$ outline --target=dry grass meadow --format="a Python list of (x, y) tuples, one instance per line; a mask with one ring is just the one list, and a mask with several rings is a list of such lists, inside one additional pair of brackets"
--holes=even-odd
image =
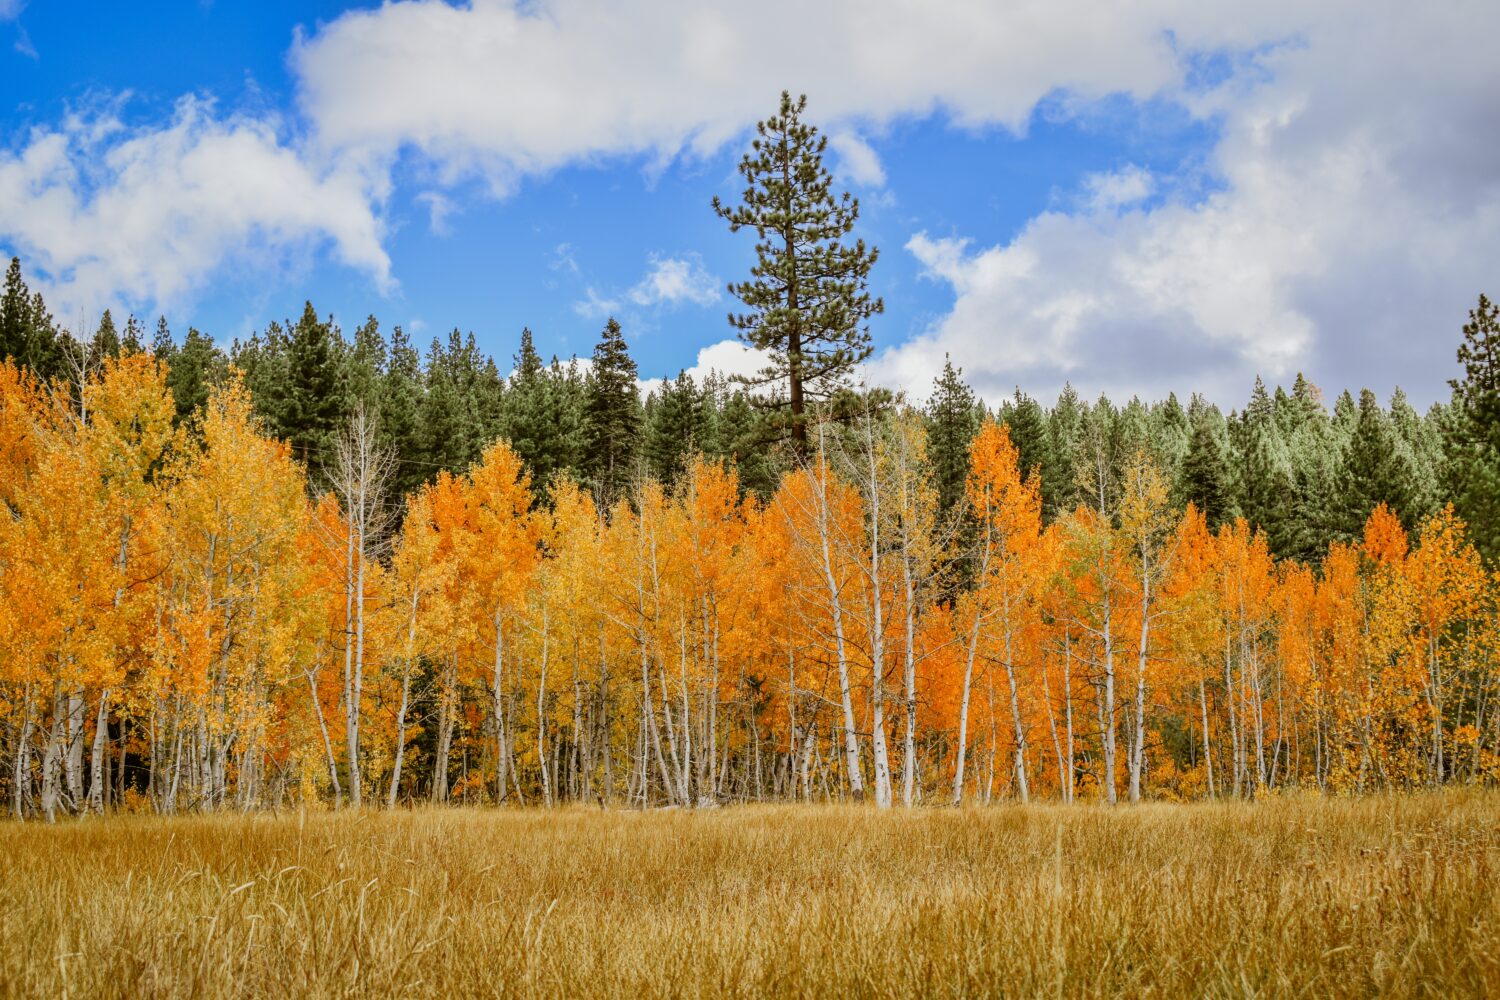
[(1275, 799), (1252, 805), (1153, 805), (1119, 809), (1043, 806), (880, 813), (857, 807), (748, 806), (698, 812), (466, 811), (95, 819), (57, 825), (0, 823), (0, 994), (9, 996), (197, 997), (472, 996), (1197, 996), (1500, 996), (1500, 794), (1451, 791), (1428, 796), (1347, 800)]

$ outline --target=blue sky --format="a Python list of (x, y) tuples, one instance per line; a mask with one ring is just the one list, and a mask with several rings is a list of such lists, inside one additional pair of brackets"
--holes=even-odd
[(754, 364), (728, 345), (726, 283), (748, 270), (752, 236), (729, 233), (708, 202), (740, 192), (735, 166), (752, 122), (772, 111), (781, 86), (809, 92), (810, 117), (834, 138), (829, 164), (864, 205), (859, 234), (883, 251), (870, 283), (888, 309), (871, 323), (877, 350), (864, 376), (923, 395), (946, 352), (991, 399), (1019, 386), (1048, 399), (1066, 382), (1119, 397), (1203, 391), (1231, 406), (1242, 402), (1256, 373), (1281, 382), (1304, 370), (1324, 388), (1404, 386), (1421, 403), (1443, 396), (1462, 317), (1500, 260), (1500, 158), (1492, 143), (1498, 75), (1476, 41), (1500, 19), (1487, 5), (1448, 4), (1420, 18), (1391, 2), (1385, 18), (1358, 16), (1368, 5), (1227, 4), (1212, 18), (1188, 4), (1135, 8), (1020, 4), (834, 2), (818, 7), (804, 41), (770, 56), (741, 5), (562, 1), (370, 4), (185, 2), (130, 6), (0, 0), (0, 249), (19, 256), (66, 326), (109, 306), (200, 328), (226, 343), (312, 302), (350, 327), (372, 313), (425, 339), (459, 326), (503, 360), (529, 325), (544, 353), (588, 355), (607, 312), (620, 316), (644, 376)]

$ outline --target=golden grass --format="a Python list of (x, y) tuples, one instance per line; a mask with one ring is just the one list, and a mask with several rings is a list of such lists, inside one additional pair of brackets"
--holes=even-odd
[(0, 995), (57, 996), (725, 996), (1098, 995), (1161, 996), (1500, 996), (1500, 794), (1454, 791), (1432, 796), (1351, 800), (1279, 799), (1252, 805), (1154, 805), (1117, 809), (1046, 806), (887, 813), (852, 807), (755, 806), (695, 812), (468, 811), (97, 819), (56, 826), (0, 824)]

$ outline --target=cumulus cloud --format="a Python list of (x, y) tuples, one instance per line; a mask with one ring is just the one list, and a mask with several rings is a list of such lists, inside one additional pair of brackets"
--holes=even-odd
[(449, 217), (454, 211), (454, 206), (449, 196), (437, 191), (422, 191), (416, 197), (416, 201), (426, 206), (429, 214), (429, 231), (438, 236), (448, 236), (451, 231), (448, 224)]
[(368, 186), (361, 175), (334, 167), (320, 170), (282, 142), (270, 122), (233, 116), (217, 118), (210, 103), (190, 97), (179, 102), (171, 119), (157, 128), (128, 128), (108, 108), (71, 115), (55, 127), (33, 129), (14, 149), (0, 152), (0, 231), (10, 249), (23, 257), (60, 318), (68, 322), (76, 311), (94, 312), (123, 298), (126, 305), (178, 303), (230, 259), (259, 268), (283, 255), (329, 246), (340, 261), (369, 275), (379, 287), (391, 285), (390, 265)]
[(1087, 195), (1087, 206), (1095, 212), (1107, 212), (1138, 203), (1150, 197), (1155, 192), (1155, 179), (1151, 172), (1135, 165), (1131, 165), (1116, 171), (1091, 174), (1084, 179), (1083, 187)]
[[(711, 305), (720, 299), (721, 281), (707, 271), (697, 253), (674, 257), (653, 254), (649, 256), (646, 274), (622, 295), (605, 295), (592, 286), (585, 288), (585, 297), (573, 304), (574, 312), (586, 318), (597, 319), (620, 313), (627, 304), (642, 308), (675, 307), (687, 303), (703, 307)], [(578, 272), (575, 263), (572, 271)]]
[(861, 186), (879, 189), (885, 185), (886, 176), (878, 154), (864, 139), (852, 131), (840, 130), (829, 137), (829, 144), (838, 157), (837, 174)]
[(686, 302), (701, 306), (711, 305), (719, 299), (722, 282), (707, 271), (696, 255), (681, 258), (652, 255), (647, 275), (629, 293), (629, 299), (638, 306), (677, 305)]
[[(1131, 5), (1054, 0), (999, 4), (984, 0), (920, 4), (904, 0), (769, 0), (756, 4), (711, 0), (689, 5), (643, 0), (478, 0), (459, 7), (439, 0), (411, 0), (345, 13), (296, 43), (291, 54), (302, 106), (327, 145), (380, 155), (411, 146), (454, 174), (478, 170), (502, 191), (519, 176), (598, 156), (645, 153), (656, 161), (685, 151), (711, 152), (772, 110), (782, 88), (808, 92), (818, 122), (879, 121), (942, 110), (961, 125), (1000, 123), (1022, 131), (1038, 101), (1062, 91), (1082, 101), (1120, 92), (1144, 99), (1177, 85), (1184, 71), (1184, 50), (1261, 45), (1273, 33), (1295, 30), (1298, 16), (1245, 0), (1208, 10), (1187, 0)], [(868, 177), (872, 159), (855, 155)]]
[(1115, 396), (1203, 390), (1227, 400), (1243, 399), (1255, 374), (1286, 381), (1300, 370), (1333, 391), (1367, 384), (1386, 392), (1399, 380), (1418, 401), (1442, 397), (1464, 311), (1482, 288), (1493, 286), (1500, 249), (1500, 149), (1490, 139), (1499, 123), (1500, 64), (1486, 57), (1483, 24), (1496, 27), (1500, 14), (1493, 6), (1461, 4), (1438, 17), (1392, 2), (1362, 17), (1329, 7), (1290, 44), (1270, 48), (1221, 85), (1186, 98), (1220, 123), (1220, 136), (1208, 166), (1217, 183), (1205, 198), (1168, 194), (1156, 204), (1138, 207), (1156, 186), (1130, 169), (1086, 181), (1077, 213), (1043, 212), (1003, 245), (976, 248), (957, 235), (917, 235), (906, 245), (929, 277), (952, 287), (953, 310), (919, 335), (879, 356), (871, 370), (923, 396), (948, 352), (981, 391), (993, 400), (1017, 386), (1049, 396), (1070, 379), (1086, 394), (1108, 391)]
[[(755, 349), (736, 339), (725, 339), (699, 349), (694, 364), (683, 369), (700, 385), (711, 374), (717, 374), (722, 377), (753, 377), (767, 367), (771, 360), (768, 353)], [(658, 388), (662, 382), (675, 378), (675, 373), (652, 379), (641, 380), (639, 384), (643, 394)]]

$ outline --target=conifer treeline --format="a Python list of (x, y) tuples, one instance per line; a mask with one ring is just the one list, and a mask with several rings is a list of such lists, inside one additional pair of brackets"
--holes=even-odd
[(621, 328), (610, 320), (589, 367), (540, 359), (527, 332), (509, 375), (456, 332), (420, 357), (399, 328), (384, 337), (373, 318), (348, 337), (312, 309), (222, 353), (197, 330), (176, 344), (162, 321), (149, 345), (133, 317), (118, 332), (108, 312), (87, 342), (58, 331), (12, 261), (0, 313), (0, 351), (22, 362), (0, 367), (0, 607), (0, 768), (13, 813), (54, 815), (129, 804), (171, 811), (291, 800), (714, 802), (738, 798), (870, 795), (882, 803), (984, 798), (1244, 795), (1281, 787), (1351, 789), (1493, 779), (1500, 761), (1499, 589), (1479, 557), (1494, 554), (1500, 323), (1483, 297), (1465, 329), (1452, 401), (1418, 415), (1399, 392), (1384, 408), (1368, 390), (1331, 406), (1300, 376), (1290, 392), (1257, 386), (1243, 411), (1226, 414), (1207, 402), (1085, 402), (1068, 389), (1050, 409), (1021, 393), (990, 410), (948, 364), (923, 409), (871, 392), (814, 410), (806, 460), (777, 438), (774, 413), (726, 381), (677, 378), (641, 400)]

